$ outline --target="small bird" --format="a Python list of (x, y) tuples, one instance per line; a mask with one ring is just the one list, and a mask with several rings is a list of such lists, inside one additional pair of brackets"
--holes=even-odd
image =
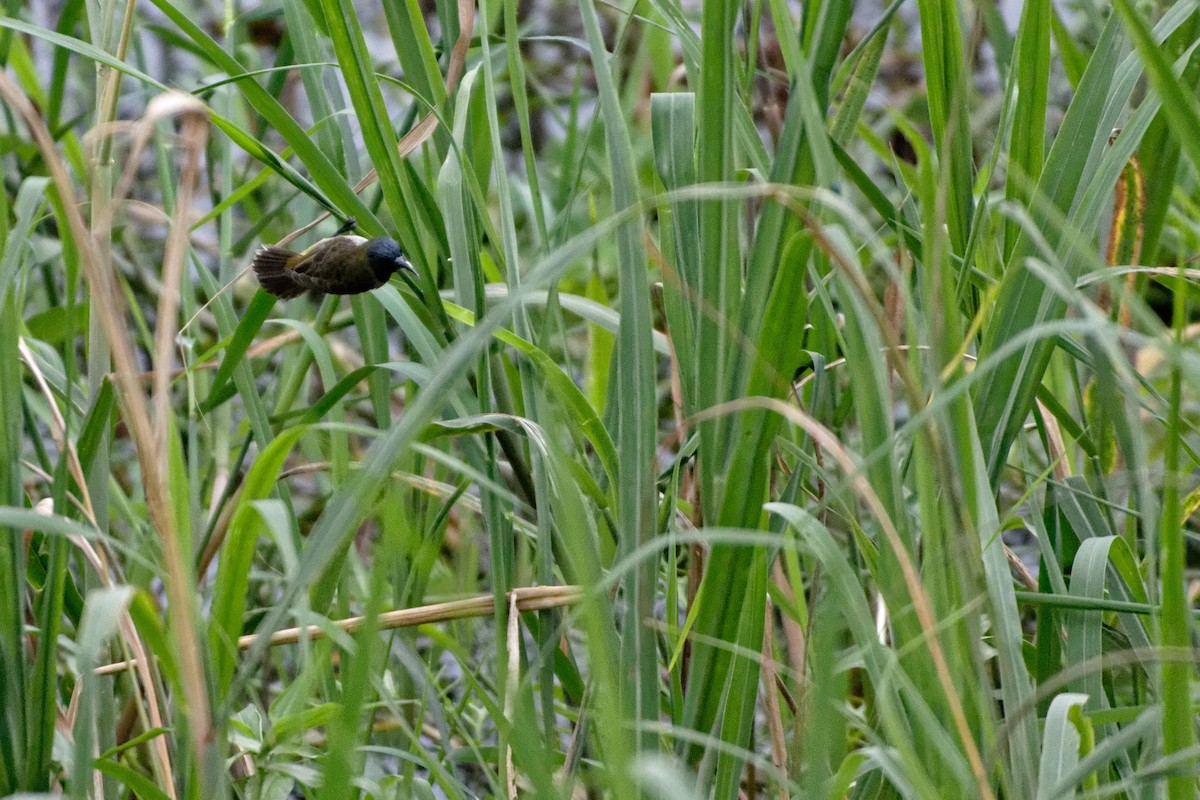
[(264, 245), (255, 255), (252, 266), (260, 284), (266, 292), (284, 299), (292, 298), (306, 291), (313, 295), (330, 294), (346, 295), (366, 292), (384, 285), (393, 273), (405, 269), (417, 275), (396, 241), (388, 237), (369, 239), (355, 235), (344, 235), (340, 232), (336, 235), (322, 240), (300, 253), (283, 248)]

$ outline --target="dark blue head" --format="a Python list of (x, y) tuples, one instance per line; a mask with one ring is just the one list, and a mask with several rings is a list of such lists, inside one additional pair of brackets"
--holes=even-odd
[(368, 262), (372, 270), (380, 281), (385, 281), (395, 272), (401, 269), (406, 269), (415, 274), (415, 271), (404, 255), (399, 245), (395, 240), (388, 237), (378, 237), (367, 242), (366, 246)]

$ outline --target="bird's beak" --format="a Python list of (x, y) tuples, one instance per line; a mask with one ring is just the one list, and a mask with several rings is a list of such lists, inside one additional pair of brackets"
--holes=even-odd
[[(423, 304), (427, 302), (424, 294), (418, 285), (416, 279), (419, 277), (416, 272), (408, 262), (397, 258), (397, 263), (401, 263), (401, 270), (397, 273), (400, 279), (414, 294)], [(408, 275), (404, 274), (404, 269), (412, 273), (412, 278)]]
[(418, 275), (416, 271), (408, 260), (403, 257), (399, 257), (394, 260), (395, 262), (400, 269), (406, 269), (414, 275)]

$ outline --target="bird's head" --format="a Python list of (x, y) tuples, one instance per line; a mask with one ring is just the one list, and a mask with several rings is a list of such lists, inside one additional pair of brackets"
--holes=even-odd
[(405, 256), (399, 245), (394, 239), (387, 237), (378, 237), (367, 242), (366, 251), (368, 262), (370, 267), (380, 281), (385, 281), (395, 272), (402, 269), (406, 269), (415, 275), (417, 273)]

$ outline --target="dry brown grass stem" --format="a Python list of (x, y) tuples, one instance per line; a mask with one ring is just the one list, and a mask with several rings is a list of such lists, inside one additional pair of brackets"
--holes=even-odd
[[(488, 594), (469, 598), (386, 612), (376, 617), (375, 624), (381, 631), (450, 621), (463, 618), (492, 616), (494, 612), (494, 595)], [(583, 597), (583, 589), (577, 585), (524, 587), (512, 590), (506, 598), (521, 612), (538, 611), (574, 605)], [(367, 621), (366, 617), (360, 616), (330, 622), (329, 626), (311, 625), (280, 630), (270, 635), (271, 646), (297, 643), (303, 639), (314, 640), (328, 637), (330, 626), (350, 635), (356, 633)], [(101, 666), (95, 669), (96, 674), (103, 675), (121, 672), (134, 664), (131, 660)], [(245, 650), (252, 646), (260, 637), (256, 634), (248, 634), (238, 638), (238, 649)]]
[(788, 747), (777, 685), (779, 681), (774, 654), (774, 608), (769, 598), (766, 602), (766, 619), (764, 629), (762, 659), (761, 691), (764, 705), (763, 711), (767, 724), (773, 764), (782, 777), (778, 789), (780, 800), (788, 800), (787, 782), (788, 770)]
[(196, 636), (191, 576), (178, 537), (167, 485), (168, 463), (158, 460), (154, 432), (126, 324), (126, 305), (106, 255), (109, 249), (108, 233), (111, 229), (111, 196), (98, 207), (93, 194), (93, 221), (100, 220), (100, 229), (89, 230), (80, 213), (75, 187), (42, 118), (23, 91), (5, 74), (0, 72), (0, 99), (25, 123), (44, 160), (58, 195), (62, 216), (71, 237), (79, 264), (91, 291), (93, 315), (99, 323), (114, 364), (115, 386), (125, 422), (135, 443), (150, 519), (161, 538), (166, 572), (165, 586), (169, 600), (168, 616), (180, 658), (181, 680), (197, 763), (203, 762), (213, 734), (204, 670)]

